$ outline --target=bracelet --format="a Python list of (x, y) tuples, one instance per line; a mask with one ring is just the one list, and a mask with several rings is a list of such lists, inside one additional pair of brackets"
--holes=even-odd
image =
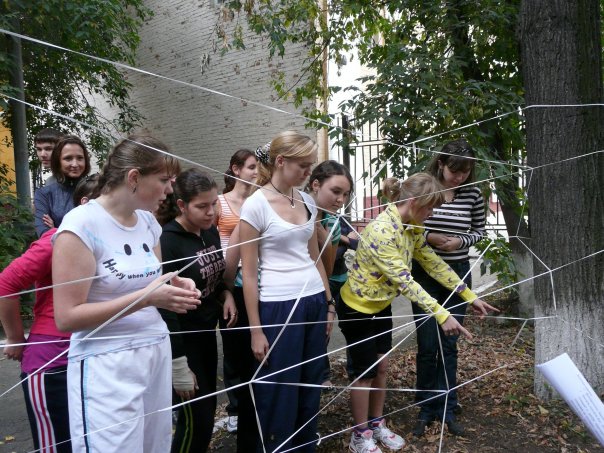
[(335, 315), (336, 313), (336, 311), (334, 310), (329, 310), (327, 311), (328, 315), (330, 313)]
[(335, 307), (336, 306), (336, 302), (334, 297), (332, 295), (331, 299), (327, 300), (327, 303), (328, 307), (331, 306)]

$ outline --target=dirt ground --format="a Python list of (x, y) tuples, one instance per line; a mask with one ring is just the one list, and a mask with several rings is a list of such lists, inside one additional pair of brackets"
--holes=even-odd
[[(604, 447), (600, 446), (563, 401), (540, 402), (533, 394), (534, 350), (532, 327), (528, 326), (523, 329), (514, 347), (513, 342), (520, 329), (520, 323), (501, 324), (468, 318), (465, 324), (475, 336), (473, 340), (461, 340), (459, 346), (459, 383), (470, 382), (459, 390), (459, 398), (464, 410), (457, 418), (467, 428), (465, 437), (455, 437), (448, 434), (445, 427), (440, 451), (444, 453), (489, 453), (493, 452), (532, 453), (604, 453)], [(417, 439), (410, 435), (418, 410), (413, 404), (413, 393), (392, 391), (387, 394), (386, 411), (391, 429), (404, 436), (407, 442), (403, 452), (437, 453), (441, 444), (441, 424), (433, 424), (424, 437)], [(20, 390), (14, 391), (0, 406), (0, 452), (15, 452), (30, 451), (32, 447)], [(317, 450), (320, 453), (343, 452), (348, 450), (349, 428), (352, 424), (348, 403), (348, 395), (346, 391), (323, 411), (319, 419), (319, 431), (323, 438)], [(415, 350), (412, 340), (393, 353), (390, 363), (388, 388), (409, 389), (415, 386)], [(211, 452), (235, 452), (235, 436), (221, 430), (214, 435)], [(345, 386), (348, 382), (345, 373), (345, 356), (341, 354), (332, 358), (332, 381), (337, 386)], [(10, 369), (12, 374), (1, 377), (5, 386), (18, 381), (18, 364), (4, 361), (0, 369)], [(325, 391), (322, 400), (324, 406), (338, 392)], [(473, 379), (495, 369), (492, 373), (470, 383)], [(223, 410), (215, 415), (217, 420), (226, 415)], [(501, 309), (503, 302), (495, 302)]]
[[(458, 383), (467, 382), (499, 367), (504, 367), (466, 385), (458, 392), (463, 411), (457, 418), (466, 428), (466, 435), (462, 437), (449, 436), (445, 427), (441, 445), (441, 423), (433, 424), (421, 439), (414, 438), (411, 434), (418, 410), (413, 404), (413, 393), (392, 391), (387, 394), (386, 411), (391, 429), (405, 437), (407, 444), (403, 451), (432, 453), (440, 451), (450, 453), (483, 452), (576, 453), (604, 453), (604, 449), (586, 429), (582, 423), (561, 399), (542, 403), (533, 394), (534, 352), (532, 327), (525, 327), (513, 348), (512, 344), (521, 327), (519, 323), (501, 324), (468, 319), (466, 325), (475, 335), (474, 340), (460, 340), (459, 369)], [(347, 451), (350, 431), (340, 432), (352, 425), (348, 403), (348, 396), (346, 391), (322, 412), (319, 422), (319, 432), (324, 436), (317, 450), (322, 453)], [(390, 364), (388, 388), (410, 389), (415, 386), (415, 350), (408, 348), (394, 352)], [(234, 436), (222, 431), (215, 435), (211, 451), (234, 451)], [(332, 359), (332, 380), (335, 386), (346, 385), (345, 360), (340, 357)], [(323, 393), (322, 404), (326, 404), (338, 392), (331, 390)]]

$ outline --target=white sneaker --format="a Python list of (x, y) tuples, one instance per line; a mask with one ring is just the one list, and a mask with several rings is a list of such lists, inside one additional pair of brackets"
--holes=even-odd
[(377, 426), (369, 426), (373, 432), (373, 437), (383, 445), (391, 450), (398, 450), (402, 448), (405, 444), (404, 439), (400, 436), (392, 432), (386, 425), (384, 419), (382, 419)]
[(357, 453), (382, 453), (382, 451), (376, 444), (373, 438), (373, 431), (367, 428), (361, 435), (357, 435), (354, 431), (349, 444), (349, 451)]
[(238, 422), (238, 416), (229, 416), (226, 424), (226, 428), (229, 433), (233, 433), (237, 432)]

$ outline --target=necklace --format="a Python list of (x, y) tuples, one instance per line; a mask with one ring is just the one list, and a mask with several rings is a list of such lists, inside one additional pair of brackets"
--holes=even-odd
[(290, 205), (293, 210), (295, 207), (295, 201), (293, 195), (294, 194), (293, 190), (294, 190), (292, 186), (291, 193), (291, 197), (287, 195), (281, 191), (270, 181), (271, 186), (280, 194), (284, 197), (288, 199), (290, 201)]
[(447, 203), (451, 203), (455, 198), (456, 192), (453, 188), (453, 190), (447, 190), (445, 193), (445, 202)]

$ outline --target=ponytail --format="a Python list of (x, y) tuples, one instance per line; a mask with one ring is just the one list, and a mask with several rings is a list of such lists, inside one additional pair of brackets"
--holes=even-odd
[(389, 201), (397, 204), (404, 203), (409, 200), (416, 199), (418, 207), (435, 206), (444, 203), (444, 186), (434, 177), (427, 173), (417, 173), (404, 180), (395, 178), (388, 178), (383, 181), (382, 188), (382, 195)]

